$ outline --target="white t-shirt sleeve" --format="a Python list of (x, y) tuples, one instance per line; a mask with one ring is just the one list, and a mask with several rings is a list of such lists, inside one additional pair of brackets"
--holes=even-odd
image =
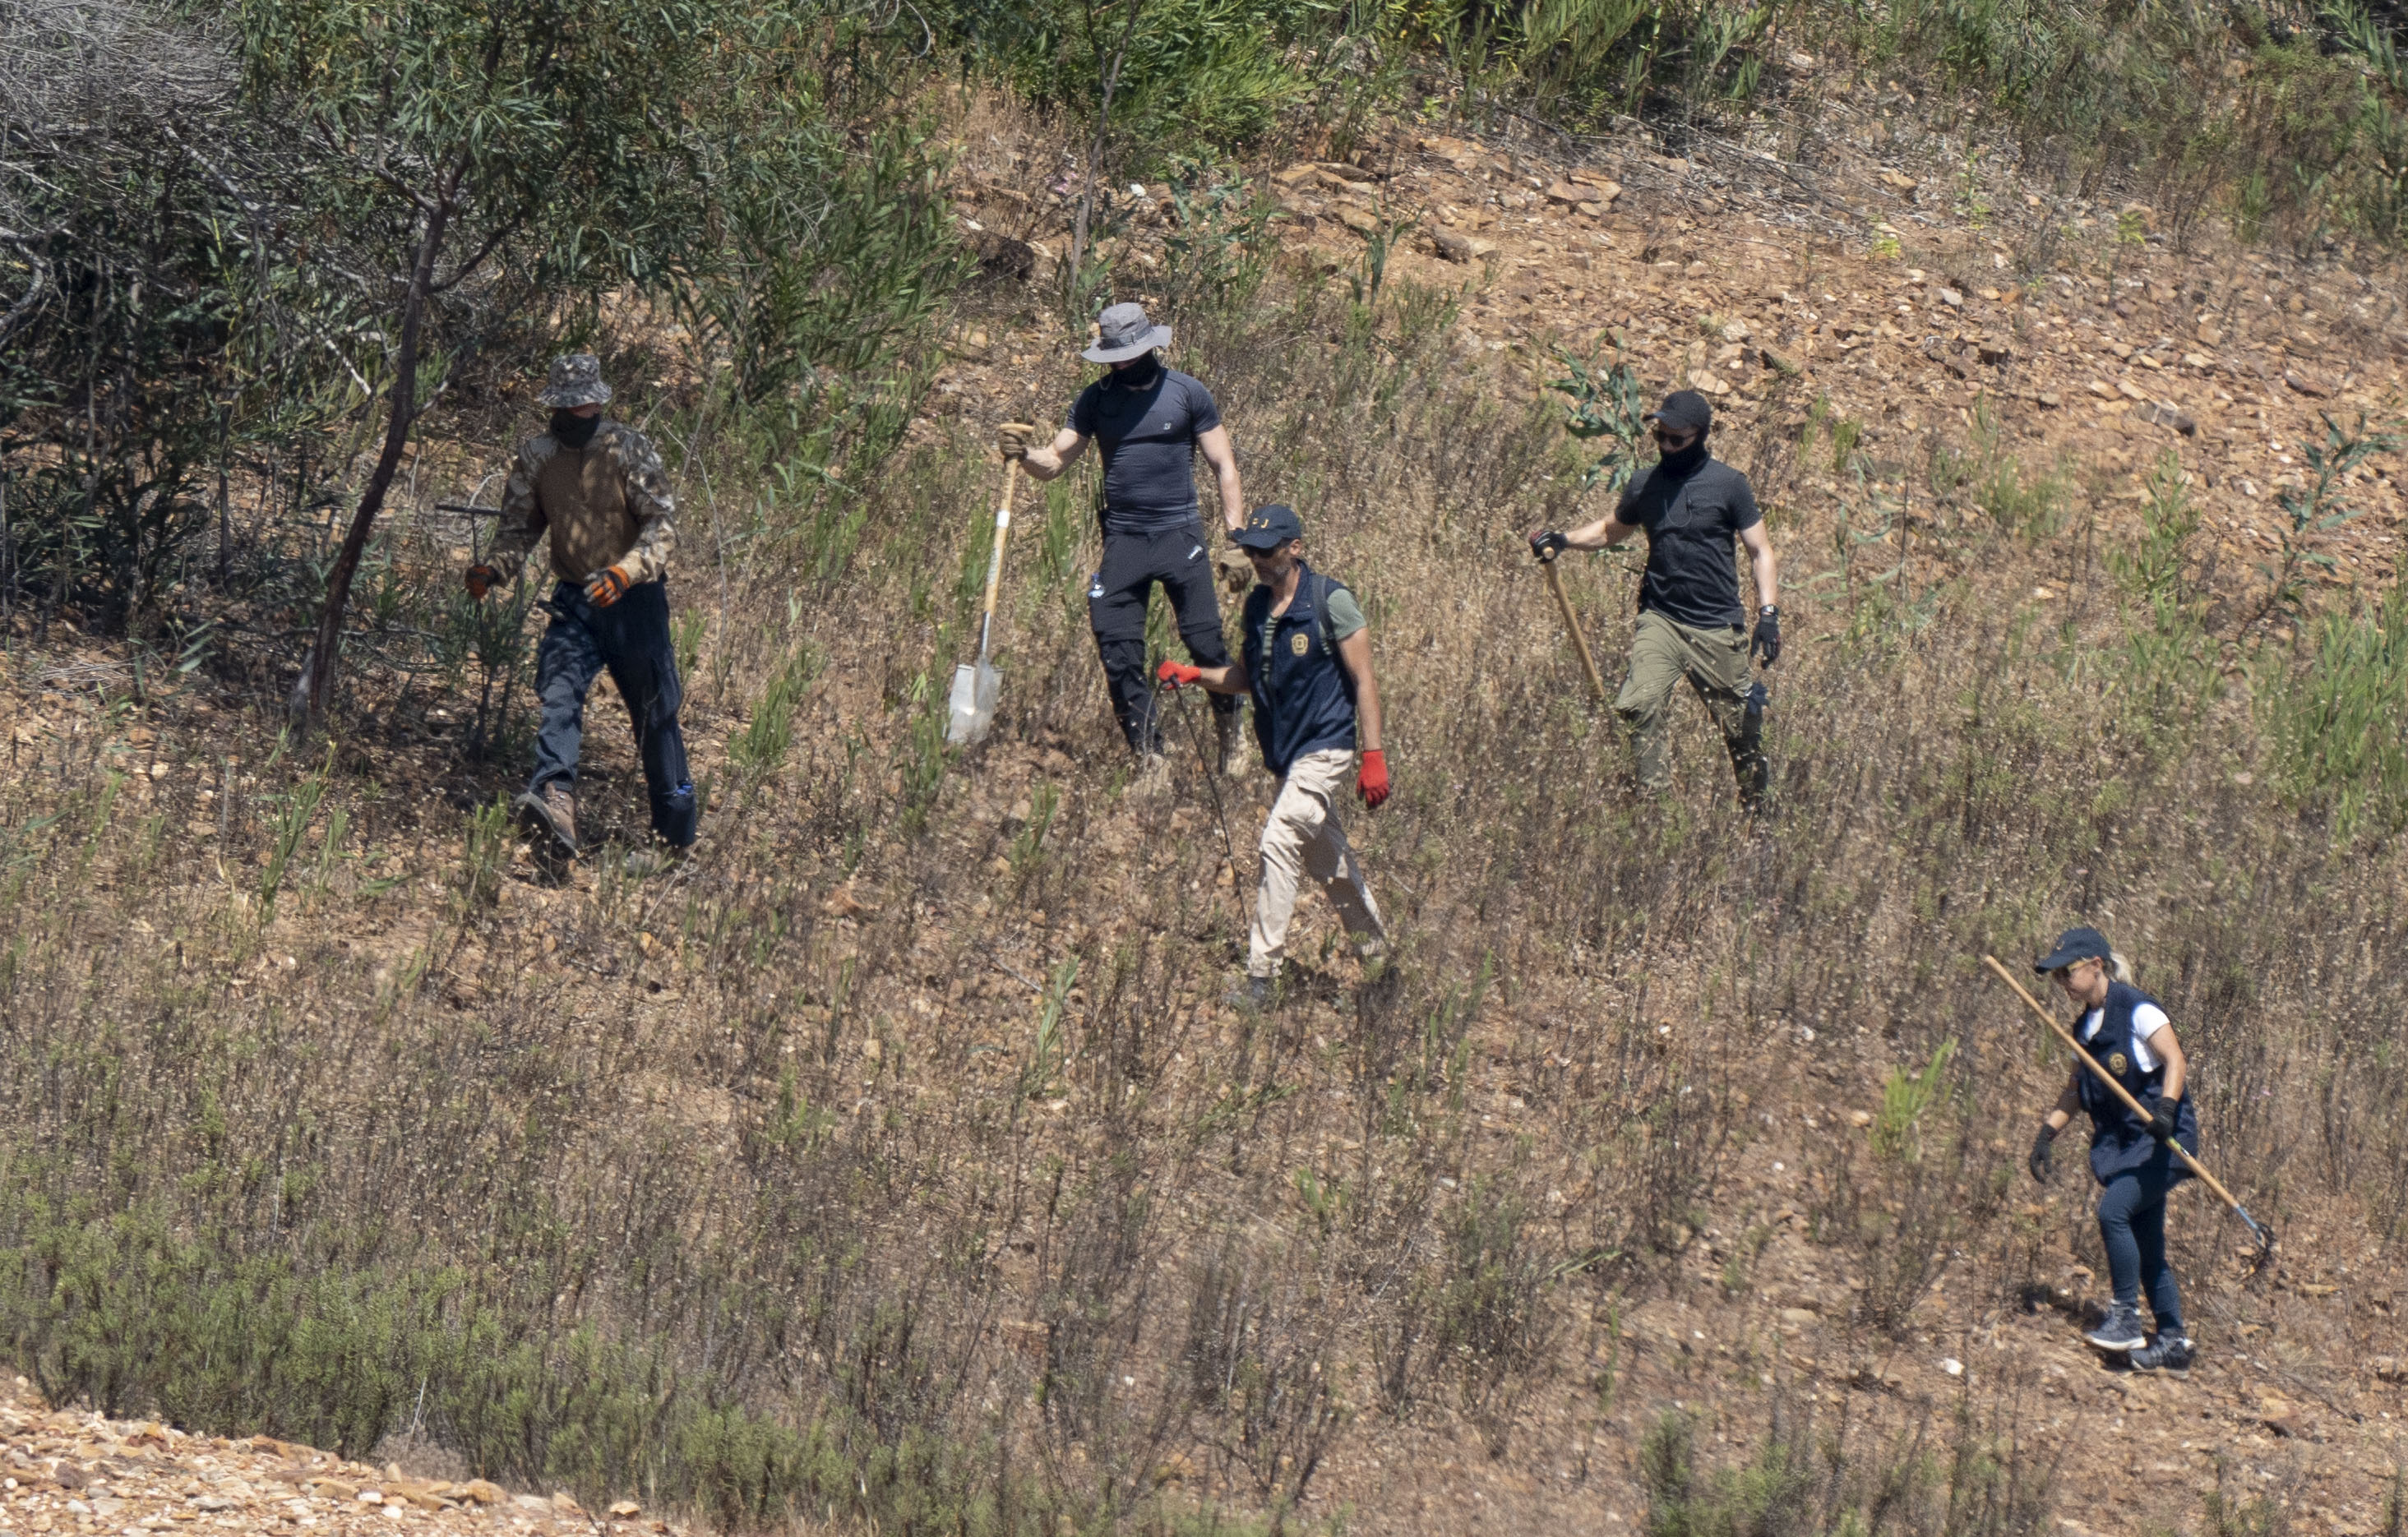
[[(2134, 1009), (2132, 1025), (2134, 1067), (2143, 1074), (2155, 1071), (2158, 1064), (2158, 1057), (2145, 1043), (2171, 1022), (2168, 1015), (2154, 1003), (2142, 1003)], [(2103, 1022), (2103, 1010), (2092, 1010), (2085, 1017), (2081, 1034), (2086, 1042), (2094, 1040)]]
[(2158, 1057), (2145, 1043), (2171, 1023), (2168, 1015), (2156, 1004), (2143, 1003), (2136, 1007), (2133, 1014), (2134, 1066), (2143, 1073), (2154, 1072), (2158, 1064)]

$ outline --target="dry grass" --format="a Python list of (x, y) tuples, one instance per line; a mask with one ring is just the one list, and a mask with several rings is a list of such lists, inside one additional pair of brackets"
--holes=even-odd
[[(1192, 762), (1164, 801), (1129, 793), (1078, 603), (1094, 536), (1068, 484), (1018, 525), (996, 738), (960, 759), (940, 749), (944, 683), (970, 632), (990, 468), (968, 435), (922, 434), (855, 493), (783, 488), (724, 459), (687, 534), (695, 755), (714, 791), (705, 855), (672, 880), (632, 885), (605, 861), (548, 885), (479, 814), (516, 769), (447, 758), (439, 785), (394, 770), (474, 709), (474, 678), (366, 698), (329, 760), (199, 708), (206, 690), (92, 700), (0, 789), (1, 1336), (52, 1392), (361, 1450), (414, 1425), (477, 1471), (683, 1505), (743, 1527), (793, 1516), (982, 1532), (1329, 1520), (1335, 1495), (1386, 1529), (1368, 1459), (1457, 1444), (1536, 1484), (1513, 1523), (1533, 1528), (1624, 1485), (1587, 1464), (1594, 1437), (1639, 1438), (1634, 1371), (1738, 1406), (1783, 1347), (1753, 1333), (1725, 1360), (1665, 1359), (1621, 1319), (1706, 1273), (1738, 1301), (1769, 1294), (1747, 1267), (1786, 1209), (1808, 1212), (1816, 1263), (1864, 1283), (1840, 1357), (1991, 1327), (2044, 1290), (2083, 1193), (2009, 1191), (2023, 1127), (2062, 1071), (1975, 964), (2090, 918), (2124, 943), (2186, 1033), (2214, 1167), (2279, 1225), (2390, 1253), (2408, 1181), (2399, 853), (2388, 837), (2344, 838), (2259, 775), (2259, 717), (2209, 645), (2196, 705), (2172, 714), (2129, 689), (2138, 610), (2083, 518), (2041, 535), (1944, 503), (1889, 581), (1828, 581), (1835, 527), (1771, 450), (1810, 403), (1779, 381), (1723, 449), (1758, 471), (1797, 600), (1770, 728), (1780, 811), (1744, 823), (1703, 720), (1683, 720), (1674, 800), (1637, 803), (1613, 722), (1586, 704), (1517, 530), (1571, 514), (1570, 466), (1548, 406), (1456, 351), (1440, 298), (1282, 268), (1259, 292), (1186, 318), (1182, 363), (1212, 381), (1254, 466), (1249, 492), (1302, 508), (1315, 562), (1355, 584), (1372, 619), (1398, 793), (1353, 830), (1402, 942), (1396, 980), (1366, 984), (1309, 904), (1293, 1001), (1258, 1021), (1225, 1011), (1266, 781), (1226, 791), (1237, 871)], [(2178, 1258), (2208, 1335), (2272, 1305), (2244, 1290), (2230, 1233), (2195, 1201), (2178, 1219)], [(614, 836), (640, 826), (639, 793), (614, 711), (596, 708), (591, 817)], [(1935, 1060), (1935, 1090), (1878, 1156), (1842, 1117)], [(1571, 575), (1605, 658), (1627, 638), (1630, 580), (1607, 560)], [(803, 685), (786, 746), (756, 711), (778, 677)], [(2295, 1322), (2270, 1373), (2335, 1344)], [(1071, 376), (1050, 364), (1036, 400), (1067, 401)]]

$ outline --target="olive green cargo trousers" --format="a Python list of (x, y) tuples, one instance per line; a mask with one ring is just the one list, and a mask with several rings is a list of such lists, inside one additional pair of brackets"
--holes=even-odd
[(1668, 719), (1675, 688), (1685, 676), (1723, 735), (1743, 804), (1757, 805), (1769, 785), (1769, 765), (1761, 747), (1761, 714), (1748, 711), (1750, 648), (1747, 633), (1739, 627), (1694, 629), (1651, 610), (1639, 615), (1627, 678), (1614, 707), (1632, 731), (1638, 777), (1641, 790), (1653, 793), (1670, 789), (1667, 739)]

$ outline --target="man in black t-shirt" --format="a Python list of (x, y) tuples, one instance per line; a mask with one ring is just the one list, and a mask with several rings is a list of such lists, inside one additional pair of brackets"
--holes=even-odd
[[(1705, 442), (1712, 424), (1711, 404), (1696, 391), (1681, 391), (1648, 414), (1661, 456), (1625, 489), (1614, 513), (1569, 533), (1540, 531), (1529, 535), (1534, 555), (1546, 562), (1564, 550), (1611, 548), (1643, 529), (1649, 545), (1627, 679), (1616, 702), (1616, 712), (1633, 728), (1639, 782), (1650, 794), (1669, 788), (1664, 726), (1673, 692), (1684, 676), (1722, 731), (1744, 804), (1758, 808), (1770, 780), (1761, 747), (1763, 688), (1748, 678), (1751, 656), (1770, 669), (1780, 655), (1776, 562), (1750, 483), (1742, 472), (1711, 457)], [(1734, 535), (1749, 555), (1758, 602), (1753, 640), (1745, 627), (1731, 545)]]
[[(1153, 586), (1160, 582), (1173, 605), (1182, 641), (1196, 664), (1212, 669), (1228, 665), (1211, 558), (1191, 463), (1199, 449), (1215, 473), (1225, 527), (1233, 534), (1243, 523), (1245, 504), (1232, 445), (1211, 393), (1197, 378), (1165, 366), (1157, 350), (1170, 340), (1170, 327), (1152, 325), (1140, 305), (1120, 303), (1101, 312), (1098, 339), (1080, 356), (1111, 369), (1076, 397), (1066, 427), (1048, 444), (1035, 444), (1036, 428), (1010, 422), (998, 429), (998, 447), (1039, 481), (1054, 478), (1079, 457), (1090, 437), (1097, 442), (1104, 463), (1098, 505), (1104, 553), (1088, 591), (1091, 622), (1118, 720), (1145, 774), (1160, 772), (1161, 740), (1145, 668), (1145, 622)], [(1215, 694), (1212, 701), (1222, 773), (1236, 773), (1242, 751), (1234, 698)]]

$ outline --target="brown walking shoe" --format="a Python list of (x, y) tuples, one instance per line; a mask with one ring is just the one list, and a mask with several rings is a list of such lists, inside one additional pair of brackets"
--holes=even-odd
[(532, 838), (550, 837), (572, 856), (578, 851), (574, 791), (561, 781), (553, 781), (520, 796), (515, 804), (522, 825)]

